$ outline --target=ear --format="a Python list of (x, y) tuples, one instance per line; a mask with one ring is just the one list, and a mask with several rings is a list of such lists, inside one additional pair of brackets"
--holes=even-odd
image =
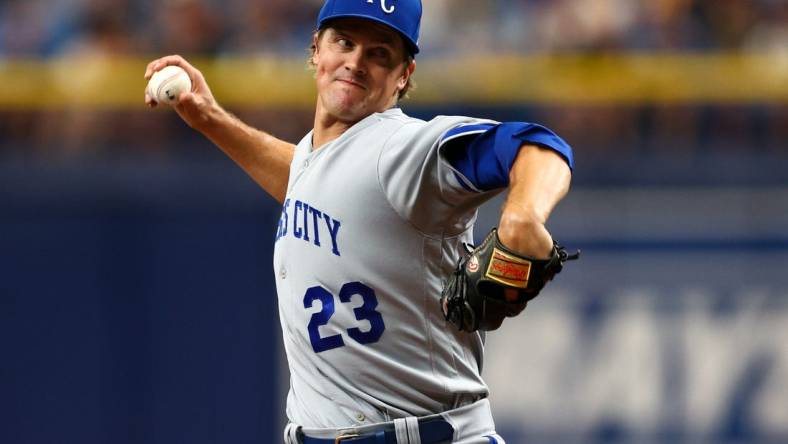
[(399, 80), (398, 85), (398, 89), (401, 90), (405, 88), (410, 78), (414, 74), (416, 67), (416, 63), (414, 59), (406, 68), (403, 73)]
[(319, 50), (319, 46), (318, 33), (317, 31), (313, 33), (312, 38), (312, 45), (315, 49), (313, 55), (311, 56), (311, 60), (312, 64), (316, 64), (316, 62), (315, 58), (318, 54)]

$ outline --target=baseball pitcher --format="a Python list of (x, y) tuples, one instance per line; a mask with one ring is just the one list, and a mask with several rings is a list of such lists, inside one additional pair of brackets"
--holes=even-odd
[[(274, 264), (280, 318), (291, 377), (284, 442), (292, 444), (366, 444), (505, 443), (495, 430), (482, 374), (485, 331), (497, 329), (506, 317), (516, 316), (571, 257), (555, 242), (543, 225), (554, 207), (568, 191), (573, 163), (572, 149), (549, 129), (533, 123), (496, 121), (458, 116), (441, 116), (427, 122), (407, 116), (397, 105), (410, 87), (416, 64), (422, 6), (420, 0), (325, 0), (311, 44), (310, 64), (314, 67), (317, 90), (314, 127), (296, 146), (246, 125), (220, 107), (199, 70), (179, 56), (166, 56), (148, 64), (146, 78), (169, 64), (184, 67), (193, 82), (192, 90), (178, 96), (174, 109), (191, 126), (209, 138), (283, 206), (276, 234)], [(470, 247), (477, 206), (508, 187), (509, 193), (498, 225), (477, 248)]]

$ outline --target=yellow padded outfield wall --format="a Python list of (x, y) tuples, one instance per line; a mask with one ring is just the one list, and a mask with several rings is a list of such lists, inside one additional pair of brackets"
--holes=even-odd
[[(428, 58), (419, 61), (415, 79), (418, 86), (409, 101), (415, 105), (447, 104), (482, 105), (587, 103), (591, 104), (666, 103), (788, 103), (788, 54), (747, 54), (670, 53), (652, 54), (493, 56), (453, 58)], [(142, 76), (149, 59), (137, 58), (36, 59), (0, 59), (0, 109), (54, 109), (68, 107), (136, 108), (142, 105), (145, 82)], [(314, 88), (312, 76), (303, 58), (244, 57), (238, 58), (192, 59), (193, 63), (202, 70), (220, 103), (232, 107), (261, 107), (309, 108), (314, 104)]]

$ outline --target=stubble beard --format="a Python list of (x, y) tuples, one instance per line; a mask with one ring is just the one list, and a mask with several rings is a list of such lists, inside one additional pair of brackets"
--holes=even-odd
[(374, 110), (369, 110), (367, 104), (369, 98), (361, 94), (356, 94), (351, 90), (355, 87), (340, 85), (337, 89), (336, 84), (329, 92), (323, 104), (327, 112), (339, 120), (350, 123), (358, 122), (374, 112)]

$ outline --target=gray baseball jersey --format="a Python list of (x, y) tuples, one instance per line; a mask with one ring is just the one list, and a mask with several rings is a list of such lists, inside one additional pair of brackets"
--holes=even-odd
[(396, 108), (364, 118), (335, 140), (313, 152), (311, 131), (297, 146), (291, 167), (287, 194), (277, 234), (274, 259), (281, 323), (291, 379), (286, 411), (291, 422), (307, 427), (342, 427), (438, 413), (487, 395), (488, 390), (482, 379), (483, 337), (478, 333), (462, 333), (447, 323), (438, 304), (443, 282), (457, 263), (463, 242), (472, 242), (472, 227), (478, 206), (495, 193), (470, 191), (459, 182), (463, 179), (440, 155), (440, 136), (459, 125), (497, 122), (461, 117), (438, 117), (428, 122), (407, 116)]

